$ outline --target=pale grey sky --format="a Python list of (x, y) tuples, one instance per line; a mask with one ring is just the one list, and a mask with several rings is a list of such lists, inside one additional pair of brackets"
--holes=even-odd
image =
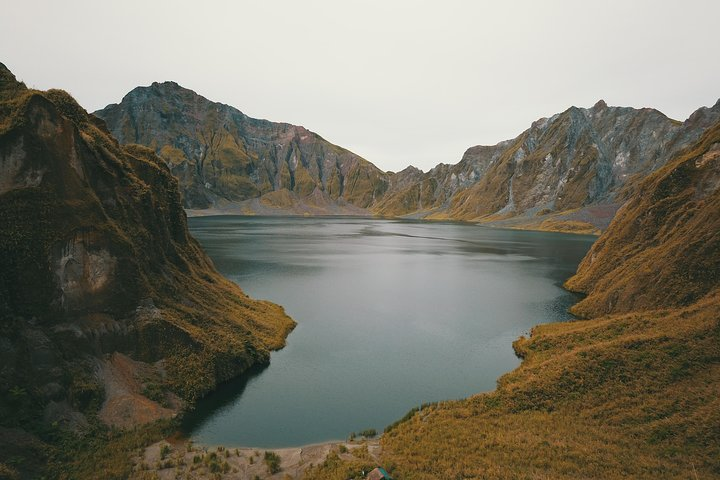
[(212, 100), (235, 106), (250, 116), (303, 125), (329, 140), (360, 154), (384, 170), (399, 170), (410, 164), (426, 170), (439, 163), (457, 163), (465, 149), (476, 144), (493, 144), (516, 136), (538, 118), (560, 112), (572, 105), (591, 106), (601, 97), (611, 105), (657, 108), (669, 116), (683, 121), (697, 107), (713, 105), (720, 95), (720, 59), (718, 29), (720, 3), (716, 0), (651, 1), (607, 0), (594, 2), (527, 0), (523, 1), (319, 0), (191, 1), (3, 0), (0, 16), (0, 60), (32, 88), (65, 88), (89, 111), (120, 101), (133, 87), (171, 79)]

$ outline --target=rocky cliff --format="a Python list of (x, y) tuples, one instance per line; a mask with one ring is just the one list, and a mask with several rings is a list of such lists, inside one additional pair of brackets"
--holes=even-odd
[(171, 416), (221, 382), (241, 373), (253, 365), (267, 363), (270, 351), (281, 347), (294, 322), (277, 305), (248, 298), (239, 288), (218, 274), (195, 240), (189, 235), (177, 181), (162, 160), (145, 146), (121, 146), (106, 129), (104, 122), (84, 111), (64, 90), (42, 92), (26, 88), (0, 63), (0, 309), (0, 441), (9, 440), (8, 428), (27, 428), (39, 432), (53, 424), (79, 430), (88, 425), (88, 416), (122, 427)]
[(636, 184), (648, 174), (664, 165), (676, 153), (696, 140), (708, 126), (720, 118), (720, 102), (712, 108), (701, 108), (683, 123), (672, 120), (656, 110), (610, 107), (601, 100), (590, 109), (573, 107), (562, 113), (535, 121), (530, 128), (514, 139), (492, 146), (479, 146), (469, 149), (458, 164), (450, 166), (442, 164), (425, 174), (416, 174), (412, 181), (400, 180), (401, 173), (389, 178), (389, 191), (372, 207), (378, 214), (388, 216), (410, 215), (428, 218), (445, 218), (513, 225), (520, 224), (549, 229), (583, 223), (588, 227), (605, 228), (617, 208)]
[(357, 155), (333, 144), (303, 127), (251, 118), (232, 107), (211, 101), (170, 81), (134, 89), (123, 98), (120, 104), (110, 105), (94, 114), (106, 121), (111, 131), (121, 143), (136, 143), (149, 146), (163, 158), (180, 181), (186, 208), (221, 208), (231, 203), (238, 211), (247, 211), (327, 214), (332, 213), (363, 213), (387, 188), (386, 174)]
[(685, 307), (708, 295), (717, 295), (720, 284), (720, 122), (704, 134), (696, 145), (683, 151), (674, 159), (638, 185), (634, 194), (621, 209), (605, 235), (596, 242), (581, 264), (576, 275), (567, 282), (567, 287), (589, 295), (573, 307), (573, 312), (583, 317), (640, 310)]
[(700, 108), (684, 122), (673, 121), (657, 110), (611, 107), (600, 101), (590, 109), (573, 107), (552, 117), (540, 119), (518, 137), (492, 146), (469, 147), (458, 164), (440, 164), (425, 173), (411, 166), (397, 173), (383, 172), (356, 155), (330, 143), (302, 127), (253, 119), (226, 105), (212, 102), (171, 82), (133, 89), (121, 102), (94, 113), (105, 120), (121, 143), (140, 143), (157, 151), (181, 182), (186, 207), (232, 213), (349, 214), (373, 214), (381, 216), (476, 221), (502, 226), (597, 233), (607, 227), (615, 212), (642, 179), (695, 140), (720, 116), (720, 102), (711, 108)]

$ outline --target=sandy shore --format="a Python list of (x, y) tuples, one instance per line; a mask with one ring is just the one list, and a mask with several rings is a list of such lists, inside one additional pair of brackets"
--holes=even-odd
[[(255, 480), (256, 478), (277, 480), (300, 479), (308, 467), (322, 463), (332, 451), (338, 452), (341, 458), (349, 460), (353, 458), (353, 450), (366, 447), (372, 458), (379, 459), (381, 449), (378, 438), (349, 442), (333, 442), (277, 449), (263, 449), (243, 447), (236, 448), (214, 447), (195, 445), (188, 441), (169, 438), (149, 446), (134, 460), (137, 477), (144, 478), (143, 473), (152, 471), (153, 476), (148, 478), (157, 478), (161, 480), (180, 479), (210, 479)], [(265, 452), (272, 452), (280, 458), (281, 471), (271, 475), (264, 460)]]

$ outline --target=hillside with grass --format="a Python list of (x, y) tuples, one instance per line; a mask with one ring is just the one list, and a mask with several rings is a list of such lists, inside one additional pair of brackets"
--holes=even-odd
[(278, 305), (249, 298), (238, 287), (220, 275), (188, 231), (178, 183), (162, 160), (146, 147), (118, 144), (101, 121), (81, 108), (68, 93), (60, 90), (38, 91), (27, 88), (0, 63), (0, 381), (0, 477), (33, 478), (62, 454), (59, 439), (88, 441), (143, 424), (171, 419), (222, 382), (269, 361), (270, 351), (281, 348), (294, 323)]
[[(519, 338), (513, 346), (523, 361), (520, 367), (500, 378), (496, 390), (459, 401), (448, 401), (415, 410), (399, 423), (388, 428), (381, 441), (384, 464), (397, 479), (478, 478), (516, 479), (639, 478), (720, 478), (720, 249), (720, 122), (639, 185), (638, 193), (625, 204), (607, 231), (592, 248), (567, 286), (588, 296), (573, 308), (585, 320), (537, 326), (528, 338)], [(346, 479), (358, 474), (358, 463), (329, 459), (306, 478)]]

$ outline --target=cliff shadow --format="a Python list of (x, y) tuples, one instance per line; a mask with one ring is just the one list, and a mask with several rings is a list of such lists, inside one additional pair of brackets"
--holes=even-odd
[(269, 365), (256, 365), (247, 370), (245, 373), (233, 379), (218, 386), (217, 389), (198, 401), (193, 410), (188, 411), (184, 414), (179, 427), (179, 436), (183, 438), (191, 438), (194, 433), (202, 428), (205, 423), (216, 415), (232, 408), (247, 388), (248, 384), (267, 369)]

